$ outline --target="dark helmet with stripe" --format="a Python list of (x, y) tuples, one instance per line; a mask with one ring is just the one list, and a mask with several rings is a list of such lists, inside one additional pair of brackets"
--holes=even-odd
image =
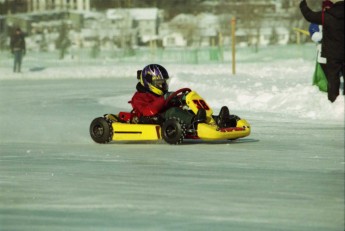
[(169, 79), (169, 76), (167, 70), (162, 66), (158, 64), (150, 64), (143, 68), (143, 69), (140, 74), (140, 82), (142, 86), (146, 88), (146, 90), (151, 92), (157, 95), (163, 95), (168, 92), (168, 88), (167, 79)]

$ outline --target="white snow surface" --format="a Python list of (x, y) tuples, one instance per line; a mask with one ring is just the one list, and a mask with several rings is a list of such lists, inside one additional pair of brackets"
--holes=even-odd
[(344, 96), (340, 95), (334, 103), (329, 102), (326, 94), (311, 84), (315, 63), (315, 46), (303, 46), (303, 52), (311, 52), (311, 56), (297, 52), (284, 58), (283, 53), (296, 48), (287, 46), (257, 53), (239, 53), (236, 74), (232, 75), (231, 62), (198, 64), (160, 63), (166, 67), (170, 75), (169, 87), (173, 91), (187, 86), (204, 97), (217, 115), (222, 105), (227, 105), (232, 113), (249, 120), (253, 133), (248, 137), (234, 141), (205, 142), (201, 141), (187, 141), (181, 145), (169, 145), (163, 142), (115, 142), (104, 145), (95, 144), (88, 135), (89, 125), (93, 118), (109, 113), (131, 110), (129, 102), (135, 90), (136, 71), (157, 60), (129, 62), (107, 59), (80, 61), (72, 59), (58, 60), (46, 54), (42, 60), (39, 54), (27, 54), (24, 60), (22, 73), (12, 73), (12, 58), (7, 54), (0, 54), (0, 230), (217, 230), (308, 230), (313, 231), (344, 230)]

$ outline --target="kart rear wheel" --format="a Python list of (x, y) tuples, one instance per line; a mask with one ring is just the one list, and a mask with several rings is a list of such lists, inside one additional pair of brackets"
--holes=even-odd
[(186, 125), (181, 121), (177, 118), (170, 118), (164, 122), (162, 128), (162, 136), (165, 141), (170, 144), (178, 144), (182, 143), (186, 134)]
[(107, 143), (111, 141), (112, 139), (112, 135), (113, 133), (111, 123), (106, 120), (105, 118), (101, 117), (97, 118), (96, 118), (91, 122), (90, 127), (90, 135), (93, 140), (97, 143)]

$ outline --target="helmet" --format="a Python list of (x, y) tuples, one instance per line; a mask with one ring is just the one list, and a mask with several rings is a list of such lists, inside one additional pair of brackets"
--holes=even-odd
[(163, 95), (168, 92), (168, 85), (166, 81), (169, 77), (167, 70), (162, 66), (158, 64), (150, 64), (143, 68), (140, 75), (140, 81), (141, 85), (145, 87), (146, 89), (147, 90), (157, 95)]

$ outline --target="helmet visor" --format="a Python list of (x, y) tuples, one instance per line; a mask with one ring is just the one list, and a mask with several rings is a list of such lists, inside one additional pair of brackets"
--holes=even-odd
[(160, 79), (155, 79), (152, 81), (152, 85), (157, 88), (163, 91), (164, 94), (168, 89), (168, 85), (165, 79), (158, 78)]
[(152, 84), (156, 87), (160, 89), (164, 89), (163, 88), (166, 84), (166, 83), (165, 79), (156, 79), (152, 81)]

